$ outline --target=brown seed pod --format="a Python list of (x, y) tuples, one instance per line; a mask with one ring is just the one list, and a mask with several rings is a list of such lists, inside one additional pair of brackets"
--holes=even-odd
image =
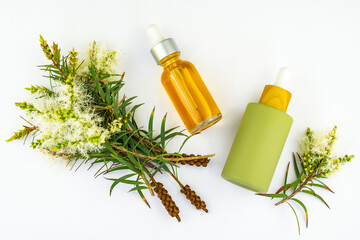
[[(209, 158), (199, 158), (201, 159), (185, 160), (181, 160), (181, 159), (177, 162), (183, 165), (187, 164), (192, 166), (195, 165), (198, 167), (202, 166), (205, 167), (206, 167), (210, 160)], [(186, 158), (187, 157), (193, 157), (196, 155), (192, 154), (188, 155), (189, 154), (182, 154), (182, 157)], [(202, 155), (198, 155), (196, 156), (200, 156)]]
[(150, 184), (154, 189), (158, 197), (161, 201), (167, 211), (171, 217), (176, 217), (179, 223), (181, 220), (179, 214), (179, 209), (174, 202), (171, 197), (168, 193), (168, 191), (164, 188), (162, 183), (152, 181)]
[(199, 211), (201, 209), (204, 210), (207, 214), (208, 210), (206, 209), (206, 205), (205, 202), (201, 200), (201, 198), (194, 192), (196, 191), (192, 191), (189, 185), (187, 185), (182, 189), (179, 191), (184, 194), (186, 197), (186, 198), (190, 200), (191, 204), (195, 206)]

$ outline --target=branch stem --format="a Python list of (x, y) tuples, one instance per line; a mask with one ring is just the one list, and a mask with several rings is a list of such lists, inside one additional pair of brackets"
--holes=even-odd
[(275, 206), (277, 206), (289, 200), (293, 197), (304, 188), (307, 184), (314, 176), (314, 174), (310, 174), (312, 175), (307, 176), (303, 182), (302, 182), (298, 188), (287, 197), (276, 203)]
[[(216, 155), (214, 154), (210, 154), (208, 155), (197, 156), (187, 157), (182, 157), (184, 158), (178, 157), (162, 157), (163, 159), (168, 161), (175, 162), (182, 160), (183, 160), (187, 161), (200, 159), (213, 157)], [(134, 156), (145, 159), (154, 160), (159, 160), (159, 157), (154, 157), (141, 154), (134, 152), (129, 150), (112, 144), (111, 147), (112, 147), (122, 152), (129, 153), (133, 155)]]

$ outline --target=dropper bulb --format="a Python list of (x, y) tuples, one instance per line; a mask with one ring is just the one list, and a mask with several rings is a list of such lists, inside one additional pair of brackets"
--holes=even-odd
[(291, 71), (290, 69), (286, 67), (282, 67), (279, 71), (276, 79), (274, 85), (285, 89), (287, 88), (287, 84), (291, 76)]
[(152, 24), (147, 27), (147, 33), (153, 45), (153, 46), (164, 40), (164, 38), (156, 24)]

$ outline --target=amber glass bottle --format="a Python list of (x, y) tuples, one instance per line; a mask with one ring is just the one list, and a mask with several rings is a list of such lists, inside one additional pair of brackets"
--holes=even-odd
[(149, 34), (155, 45), (151, 50), (152, 55), (158, 64), (163, 67), (164, 70), (161, 77), (162, 84), (186, 127), (191, 134), (196, 134), (218, 122), (223, 117), (219, 109), (203, 81), (198, 72), (192, 63), (180, 59), (180, 52), (173, 39), (170, 38), (164, 39), (155, 25), (150, 25), (148, 31)]

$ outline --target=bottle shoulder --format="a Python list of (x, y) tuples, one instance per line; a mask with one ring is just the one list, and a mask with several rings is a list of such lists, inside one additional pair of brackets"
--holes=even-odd
[(181, 62), (182, 63), (180, 63), (183, 67), (191, 69), (196, 69), (194, 65), (194, 64), (189, 61), (185, 60), (181, 60), (180, 58)]
[(186, 60), (178, 59), (177, 61), (171, 64), (164, 68), (164, 72), (170, 72), (176, 69), (179, 69), (192, 71), (196, 71), (196, 69), (194, 65), (190, 62)]
[(162, 81), (164, 81), (174, 78), (174, 79), (180, 76), (180, 75), (187, 76), (186, 80), (190, 75), (192, 79), (193, 78), (200, 78), (200, 76), (197, 70), (193, 64), (191, 62), (184, 60), (179, 59), (178, 61), (177, 61), (173, 64), (172, 65), (165, 68), (164, 69), (161, 77)]

